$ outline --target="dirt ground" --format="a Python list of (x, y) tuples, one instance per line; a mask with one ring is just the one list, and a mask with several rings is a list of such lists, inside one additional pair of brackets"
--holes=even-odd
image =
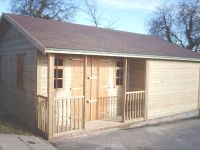
[(196, 119), (183, 120), (170, 123), (162, 124), (155, 126), (150, 126), (141, 128), (127, 129), (111, 131), (102, 133), (98, 133), (94, 135), (91, 135), (72, 139), (64, 140), (58, 142), (54, 142), (57, 148), (64, 150), (68, 150), (66, 149), (73, 150), (200, 150), (200, 119), (196, 118)]
[(33, 132), (29, 129), (22, 123), (18, 120), (2, 111), (1, 109), (0, 112), (0, 134), (10, 134), (25, 135), (33, 135)]

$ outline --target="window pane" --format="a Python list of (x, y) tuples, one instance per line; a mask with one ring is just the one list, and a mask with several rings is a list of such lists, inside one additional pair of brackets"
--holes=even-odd
[(63, 70), (62, 69), (58, 69), (58, 77), (56, 78), (63, 78)]
[(120, 85), (120, 81), (119, 78), (116, 78), (116, 85)]
[(117, 72), (116, 77), (119, 77), (120, 75), (120, 71), (118, 69)]
[(57, 63), (58, 66), (63, 66), (63, 59), (62, 58), (58, 58)]
[(63, 86), (63, 80), (62, 79), (58, 79), (57, 82), (57, 88), (62, 88)]
[(63, 66), (63, 58), (61, 57), (56, 56), (55, 59), (54, 65), (57, 66)]
[(54, 65), (55, 66), (57, 66), (57, 58), (55, 58)]
[(57, 69), (54, 69), (54, 78), (57, 78)]
[(123, 67), (123, 61), (117, 61), (117, 67)]
[(120, 85), (123, 85), (123, 78), (120, 78)]
[(57, 86), (57, 81), (58, 80), (54, 79), (54, 87), (56, 90)]
[(123, 78), (116, 78), (116, 85), (123, 85)]
[(116, 77), (123, 77), (123, 70), (122, 69), (118, 69), (117, 72)]

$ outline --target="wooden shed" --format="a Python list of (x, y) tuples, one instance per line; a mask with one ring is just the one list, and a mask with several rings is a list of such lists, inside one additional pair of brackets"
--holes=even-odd
[(200, 54), (188, 50), (172, 44), (166, 41), (151, 36), (107, 29), (85, 26), (81, 25), (50, 20), (38, 19), (30, 17), (13, 15), (14, 14), (3, 14), (1, 18), (0, 27), (0, 107), (11, 114), (15, 116), (32, 128), (38, 130), (49, 138), (70, 133), (103, 128), (129, 122), (144, 121), (183, 113), (187, 113), (199, 110), (200, 88)]

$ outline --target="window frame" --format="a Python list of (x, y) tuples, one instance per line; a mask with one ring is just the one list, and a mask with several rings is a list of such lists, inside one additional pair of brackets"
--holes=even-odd
[(17, 58), (16, 63), (16, 68), (17, 66), (16, 71), (16, 87), (19, 89), (24, 89), (24, 66), (25, 54), (18, 54), (16, 60)]
[[(115, 69), (115, 86), (123, 86), (124, 84), (124, 64), (123, 60), (116, 60)], [(122, 75), (118, 75), (118, 71), (122, 72), (120, 74)], [(117, 84), (117, 80), (119, 80), (119, 84)], [(119, 62), (121, 65), (118, 65)]]
[[(64, 79), (64, 57), (60, 55), (55, 55), (54, 66), (54, 89), (57, 90), (62, 90), (64, 87), (64, 81), (63, 83)], [(62, 82), (62, 87), (58, 87), (58, 81), (61, 80)], [(59, 77), (59, 72), (58, 74), (59, 70), (62, 70), (62, 77)], [(62, 59), (62, 65), (59, 65), (59, 61), (56, 59)]]

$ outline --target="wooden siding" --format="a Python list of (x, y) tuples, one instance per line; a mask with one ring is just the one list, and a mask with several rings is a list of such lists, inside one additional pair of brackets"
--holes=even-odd
[[(36, 51), (33, 45), (24, 37), (12, 26), (5, 21), (6, 26), (4, 26), (3, 33), (0, 37), (0, 53), (2, 60), (2, 81), (0, 84), (0, 107), (9, 113), (15, 116), (34, 129), (35, 125), (35, 109), (36, 111), (35, 104), (36, 82), (35, 83), (36, 75)], [(23, 89), (19, 89), (16, 84), (17, 70), (16, 71), (17, 65), (17, 55), (24, 54), (24, 85)]]
[(152, 60), (148, 60), (149, 67), (148, 78), (149, 79), (147, 88), (148, 90), (148, 118), (150, 119), (167, 116), (190, 111), (197, 110), (198, 100), (199, 73), (199, 69), (200, 65), (198, 63), (178, 61), (170, 61)]
[(145, 63), (146, 63), (144, 59), (128, 59), (128, 69), (127, 86), (127, 91), (141, 91), (145, 90)]
[(48, 57), (40, 52), (38, 50), (37, 57), (37, 95), (46, 96), (46, 97), (48, 96), (47, 89), (48, 91), (47, 87), (48, 83), (47, 84), (48, 80)]
[[(106, 79), (108, 83), (101, 86), (107, 90), (107, 94), (106, 95), (102, 95), (102, 93), (105, 94), (105, 92), (99, 91), (99, 93), (97, 93), (99, 97), (106, 97), (104, 96), (113, 97), (118, 97), (116, 100), (115, 104), (112, 105), (112, 108), (109, 108), (109, 111), (114, 113), (116, 115), (121, 115), (121, 104), (123, 92), (123, 86), (117, 86), (115, 85), (116, 64), (116, 60), (119, 60), (117, 59), (112, 59), (104, 57), (98, 57), (97, 60), (104, 64), (108, 64), (105, 66), (108, 67), (107, 72), (107, 79)], [(74, 95), (73, 93), (73, 89), (81, 89), (77, 87), (75, 88), (73, 86), (72, 80), (77, 77), (72, 77), (73, 73), (73, 63), (76, 60), (83, 60), (84, 57), (80, 56), (68, 55), (63, 55), (64, 60), (63, 63), (63, 88), (61, 89), (54, 89), (53, 92), (54, 99), (67, 99), (71, 97), (78, 96), (83, 96), (83, 91), (81, 91), (80, 95)], [(48, 57), (43, 54), (39, 52), (37, 57), (38, 61), (38, 67), (37, 65), (38, 73), (37, 77), (38, 77), (37, 85), (38, 91), (37, 89), (37, 94), (43, 96), (47, 96), (47, 91), (48, 65)], [(76, 74), (78, 75), (83, 74), (84, 67), (83, 62), (81, 66), (83, 70), (79, 73)], [(104, 67), (104, 65), (97, 69), (101, 72)], [(101, 74), (101, 78), (99, 75), (99, 80), (103, 77)], [(99, 81), (102, 84), (104, 84), (103, 81)], [(81, 84), (83, 84), (83, 82), (81, 79)], [(74, 70), (75, 71), (77, 72), (77, 70)], [(70, 111), (67, 112), (70, 113)], [(104, 75), (105, 77), (105, 72)], [(88, 83), (86, 84), (89, 85)], [(88, 81), (88, 77), (87, 80)]]

